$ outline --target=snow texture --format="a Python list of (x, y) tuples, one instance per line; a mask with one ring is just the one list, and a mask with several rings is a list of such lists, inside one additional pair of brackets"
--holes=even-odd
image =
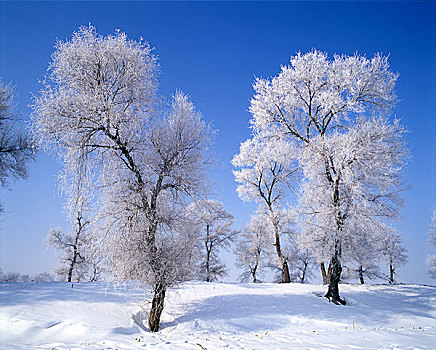
[(409, 285), (342, 285), (342, 292), (347, 301), (347, 307), (337, 306), (318, 296), (326, 292), (322, 285), (282, 284), (228, 284), (191, 282), (182, 284), (178, 289), (169, 291), (162, 319), (161, 330), (157, 333), (151, 333), (142, 323), (147, 306), (140, 303), (145, 297), (142, 290), (119, 287), (101, 283), (75, 283), (73, 289), (71, 283), (0, 283), (0, 349), (142, 349), (345, 349), (380, 349), (413, 348), (428, 349), (433, 348), (436, 340), (436, 287)]

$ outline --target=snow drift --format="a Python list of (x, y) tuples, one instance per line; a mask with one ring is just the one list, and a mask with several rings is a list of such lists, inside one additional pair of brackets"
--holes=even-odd
[(341, 285), (342, 291), (348, 306), (337, 306), (318, 296), (325, 294), (325, 287), (318, 285), (288, 284), (227, 284), (191, 282), (169, 292), (162, 318), (161, 332), (150, 333), (142, 321), (146, 316), (148, 306), (141, 303), (146, 299), (151, 300), (141, 289), (118, 287), (102, 283), (64, 283), (22, 283), (0, 284), (0, 349), (141, 349), (145, 348), (174, 349), (306, 349), (310, 348), (335, 349), (352, 348), (356, 349), (387, 348), (433, 348), (436, 340), (436, 287), (409, 285)]

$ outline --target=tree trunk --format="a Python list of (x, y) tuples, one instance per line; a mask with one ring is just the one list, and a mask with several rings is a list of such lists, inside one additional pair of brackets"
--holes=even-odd
[(339, 285), (342, 268), (339, 256), (337, 253), (331, 259), (332, 270), (327, 293), (325, 296), (330, 301), (337, 305), (341, 304), (342, 305), (346, 304), (345, 300), (341, 299), (339, 295)]
[(78, 255), (79, 255), (78, 248), (78, 244), (79, 238), (82, 232), (83, 227), (85, 226), (87, 222), (83, 223), (82, 222), (82, 216), (83, 218), (81, 211), (78, 211), (76, 221), (77, 219), (77, 225), (78, 225), (74, 243), (73, 248), (73, 257), (69, 268), (67, 282), (72, 282), (72, 276), (74, 268), (76, 264)]
[(323, 283), (323, 285), (327, 285), (327, 279), (325, 267), (325, 263), (323, 262), (321, 262), (320, 265), (322, 277)]
[(276, 248), (276, 253), (282, 264), (282, 267), (284, 279), (283, 282), (286, 283), (290, 283), (290, 277), (288, 265), (286, 260), (283, 256), (281, 250), (280, 238), (278, 230), (277, 223), (273, 222), (274, 229), (275, 233), (275, 242), (274, 244)]
[(283, 266), (284, 278), (283, 282), (285, 283), (289, 283), (291, 282), (290, 277), (289, 269), (288, 266), (287, 261), (283, 259)]
[(68, 274), (67, 281), (68, 282), (72, 282), (72, 275), (74, 264), (72, 261), (71, 263)]
[(394, 284), (395, 283), (394, 278), (395, 269), (394, 268), (391, 262), (389, 266), (390, 268), (390, 277), (389, 282), (390, 284)]
[(258, 267), (258, 263), (256, 262), (255, 266), (251, 269), (251, 271), (253, 279), (253, 283), (256, 283), (257, 282), (256, 273)]
[(332, 270), (332, 263), (330, 260), (327, 272), (327, 284), (331, 283), (330, 282)]
[(148, 322), (150, 331), (155, 332), (159, 331), (160, 322), (160, 318), (164, 307), (164, 303), (166, 288), (162, 283), (157, 283), (154, 288), (154, 296), (152, 302), (152, 308), (151, 308)]
[(360, 265), (358, 272), (361, 285), (362, 284), (364, 284), (363, 269), (362, 265), (361, 267)]
[(300, 279), (300, 282), (303, 283), (305, 282), (306, 273), (308, 265), (307, 262), (304, 262), (303, 268), (302, 271), (302, 275)]
[(209, 225), (206, 225), (206, 233), (207, 233), (205, 245), (206, 247), (206, 254), (207, 252), (206, 259), (206, 282), (211, 282), (210, 263), (210, 255), (212, 246), (209, 250), (209, 248), (208, 244), (209, 240), (209, 229), (210, 231)]
[[(339, 235), (337, 234), (335, 238), (335, 246), (334, 255), (330, 262), (331, 270), (327, 293), (325, 297), (335, 304), (340, 305), (338, 304), (344, 305), (346, 304), (345, 300), (341, 299), (339, 293), (339, 285), (342, 269), (340, 258), (341, 258), (342, 243)], [(336, 214), (336, 224), (338, 233), (342, 231), (344, 217), (340, 209), (340, 196), (339, 189), (340, 177), (339, 172), (335, 171), (333, 164), (329, 164), (329, 159), (325, 158), (326, 170), (326, 175), (333, 188), (333, 202), (337, 211)], [(331, 172), (336, 175), (334, 179)]]
[[(164, 281), (165, 281), (165, 275), (162, 268), (160, 260), (157, 254), (158, 250), (155, 243), (157, 228), (157, 221), (155, 220), (153, 224), (148, 228), (147, 243), (150, 251), (151, 259), (151, 269), (155, 277), (154, 294), (148, 322), (149, 328), (151, 332), (156, 332), (159, 330), (160, 322), (160, 318), (164, 307), (164, 303), (166, 288)], [(155, 209), (155, 202), (151, 207)]]

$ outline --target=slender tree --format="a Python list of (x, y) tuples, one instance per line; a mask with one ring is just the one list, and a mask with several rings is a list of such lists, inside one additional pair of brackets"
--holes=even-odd
[(393, 229), (390, 229), (379, 241), (382, 256), (388, 265), (389, 267), (389, 274), (388, 280), (390, 284), (395, 284), (395, 279), (396, 269), (400, 266), (405, 264), (408, 260), (407, 251), (404, 246), (402, 237)]
[(234, 239), (238, 232), (232, 228), (234, 221), (234, 217), (224, 209), (223, 204), (215, 200), (199, 200), (190, 205), (187, 209), (188, 220), (199, 227), (200, 234), (199, 238), (203, 246), (200, 250), (204, 256), (200, 264), (200, 274), (201, 278), (208, 282), (214, 281), (218, 278), (226, 274), (226, 267), (220, 260), (218, 256), (219, 250), (227, 248)]
[(259, 278), (265, 266), (265, 260), (271, 253), (270, 244), (271, 228), (268, 223), (268, 219), (259, 213), (258, 215), (252, 216), (250, 222), (244, 228), (239, 236), (239, 240), (234, 252), (237, 257), (237, 266), (241, 267), (244, 270), (240, 277), (241, 281), (247, 282), (251, 278), (252, 282), (255, 283), (261, 282)]
[(235, 155), (232, 161), (233, 166), (240, 169), (234, 171), (235, 179), (239, 183), (237, 191), (241, 199), (248, 201), (253, 200), (260, 204), (259, 211), (264, 212), (264, 216), (270, 223), (273, 229), (273, 244), (275, 248), (279, 266), (282, 271), (283, 279), (284, 284), (291, 282), (287, 259), (282, 250), (282, 233), (281, 228), (284, 226), (287, 216), (283, 201), (287, 192), (291, 188), (292, 175), (296, 170), (290, 166), (290, 158), (294, 154), (294, 149), (280, 139), (276, 138), (267, 139), (254, 135), (252, 139), (247, 140), (240, 145), (240, 150), (239, 154)]
[(102, 272), (95, 255), (95, 250), (93, 246), (96, 243), (88, 229), (90, 221), (84, 218), (82, 212), (79, 211), (73, 226), (73, 230), (67, 233), (63, 233), (59, 228), (54, 228), (50, 229), (47, 239), (48, 244), (54, 248), (58, 253), (59, 266), (55, 270), (57, 275), (68, 282), (79, 282), (84, 280), (95, 281)]
[(298, 240), (293, 233), (289, 240), (290, 244), (289, 248), (289, 252), (287, 252), (288, 260), (290, 271), (291, 281), (301, 283), (306, 283), (313, 275), (313, 269), (316, 263), (316, 259), (314, 254), (312, 250), (300, 246)]
[(186, 238), (181, 234), (183, 203), (203, 190), (210, 130), (186, 95), (178, 91), (174, 96), (171, 106), (163, 110), (157, 105), (157, 60), (148, 44), (127, 39), (126, 35), (120, 32), (104, 37), (97, 34), (93, 26), (79, 28), (70, 41), (58, 41), (50, 68), (50, 74), (33, 106), (33, 122), (34, 132), (42, 145), (60, 154), (63, 161), (65, 175), (77, 165), (77, 159), (85, 160), (92, 168), (94, 175), (93, 188), (97, 194), (96, 205), (98, 210), (93, 218), (93, 226), (106, 237), (104, 246), (108, 254), (105, 258), (113, 275), (118, 281), (137, 280), (150, 286), (154, 293), (148, 323), (151, 331), (158, 331), (167, 288), (183, 280), (188, 268), (183, 262), (189, 253), (189, 249), (183, 249)]

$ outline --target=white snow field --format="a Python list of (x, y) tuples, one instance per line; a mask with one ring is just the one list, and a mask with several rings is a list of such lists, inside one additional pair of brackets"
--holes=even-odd
[(417, 349), (436, 349), (436, 287), (409, 285), (340, 285), (341, 292), (348, 302), (347, 306), (337, 306), (318, 296), (326, 291), (321, 285), (283, 284), (229, 284), (190, 282), (168, 293), (160, 331), (152, 334), (142, 325), (144, 295), (140, 289), (115, 288), (105, 283), (75, 283), (73, 289), (70, 283), (23, 283), (0, 284), (0, 349), (224, 349)]

